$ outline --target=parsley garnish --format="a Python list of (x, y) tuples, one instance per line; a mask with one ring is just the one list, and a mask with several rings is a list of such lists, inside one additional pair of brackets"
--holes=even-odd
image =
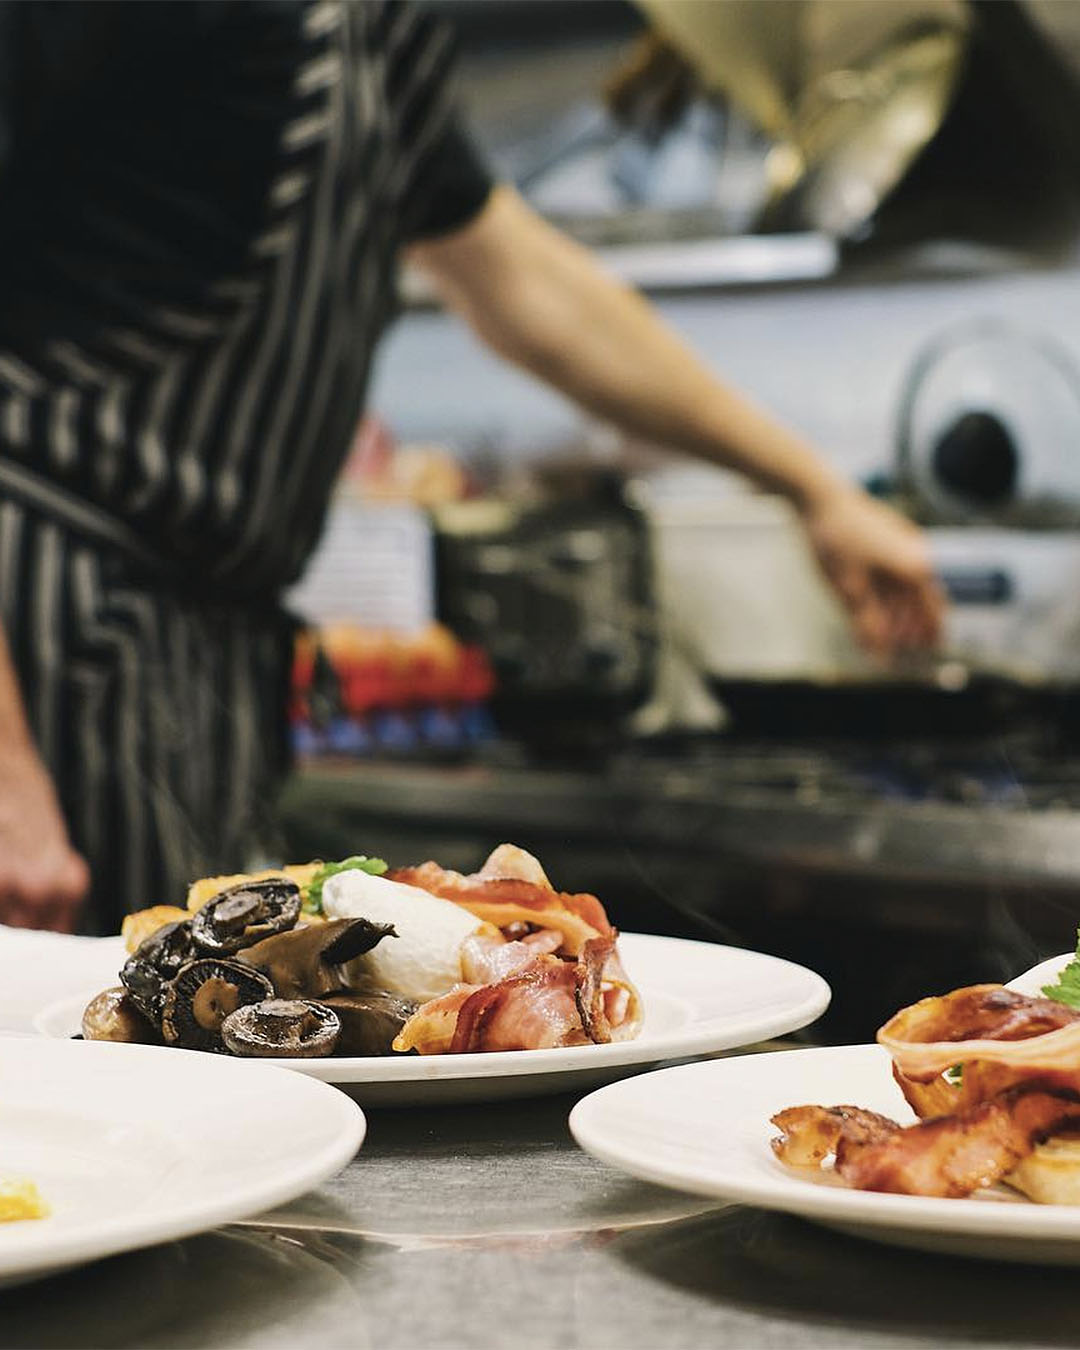
[(1080, 1008), (1080, 930), (1078, 930), (1078, 942), (1076, 954), (1060, 974), (1057, 983), (1042, 987), (1042, 993), (1049, 998), (1074, 1008)]
[(323, 914), (322, 892), (324, 883), (333, 876), (348, 870), (360, 870), (372, 875), (383, 875), (388, 869), (388, 865), (384, 860), (363, 855), (356, 855), (338, 862), (325, 863), (307, 886), (303, 906), (304, 911), (313, 914)]

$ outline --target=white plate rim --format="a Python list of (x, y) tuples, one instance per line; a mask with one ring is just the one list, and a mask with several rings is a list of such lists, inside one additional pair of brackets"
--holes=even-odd
[[(600, 1088), (579, 1101), (569, 1114), (569, 1129), (580, 1146), (604, 1163), (647, 1181), (732, 1202), (867, 1230), (899, 1229), (1007, 1239), (1080, 1240), (1080, 1205), (1044, 1205), (1019, 1199), (1015, 1203), (884, 1194), (825, 1185), (789, 1173), (779, 1162), (768, 1176), (715, 1173), (707, 1175), (697, 1169), (668, 1166), (612, 1140), (602, 1121), (609, 1110), (631, 1108), (619, 1099), (639, 1091), (651, 1092), (653, 1101), (665, 1101), (664, 1085), (676, 1076), (697, 1078), (712, 1091), (728, 1077), (737, 1079), (741, 1066), (752, 1060), (763, 1074), (774, 1068), (778, 1084), (787, 1076), (794, 1061), (811, 1057), (822, 1064), (852, 1060), (869, 1075), (889, 1075), (889, 1055), (878, 1045), (850, 1045), (835, 1047), (819, 1047), (742, 1056), (666, 1068)], [(761, 1149), (768, 1150), (769, 1127), (766, 1119), (742, 1121), (745, 1131), (760, 1130)]]
[(1074, 959), (1076, 952), (1072, 951), (1046, 959), (1007, 983), (1006, 987), (1034, 997), (1041, 997), (1043, 986), (1054, 983), (1066, 965)]
[[(322, 1144), (289, 1153), (286, 1148), (272, 1171), (218, 1190), (213, 1197), (172, 1204), (161, 1214), (111, 1217), (96, 1233), (80, 1228), (68, 1234), (28, 1227), (26, 1246), (12, 1251), (0, 1251), (0, 1282), (46, 1272), (186, 1237), (271, 1210), (303, 1194), (335, 1175), (351, 1161), (366, 1138), (367, 1122), (361, 1107), (352, 1099), (319, 1080), (284, 1073), (272, 1066), (261, 1065), (279, 1093), (310, 1097), (313, 1115), (326, 1130)], [(53, 1039), (45, 1051), (39, 1039), (0, 1034), (0, 1054), (56, 1055), (60, 1062), (74, 1050), (81, 1056), (88, 1050), (129, 1057), (135, 1067), (151, 1055), (155, 1067), (160, 1067), (159, 1051), (154, 1046), (82, 1044)], [(180, 1050), (183, 1059), (204, 1065), (227, 1065), (225, 1072), (235, 1073), (232, 1060)], [(205, 1070), (208, 1077), (221, 1072), (217, 1067)]]
[[(725, 962), (758, 963), (762, 974), (783, 972), (803, 986), (802, 997), (767, 1016), (760, 1012), (695, 1021), (669, 1034), (609, 1044), (539, 1050), (428, 1056), (395, 1056), (290, 1060), (268, 1058), (251, 1062), (286, 1068), (329, 1083), (350, 1085), (391, 1083), (410, 1084), (597, 1071), (712, 1054), (790, 1033), (810, 1024), (826, 1010), (831, 998), (830, 986), (818, 973), (785, 959), (743, 948), (649, 934), (619, 933), (620, 950), (632, 979), (639, 980), (650, 949), (676, 954), (681, 947), (709, 953), (717, 961), (719, 974)], [(67, 1026), (72, 1024), (71, 1015), (85, 999), (85, 994), (51, 1003), (33, 1018), (37, 1033), (58, 1040), (55, 1023), (65, 1017)]]

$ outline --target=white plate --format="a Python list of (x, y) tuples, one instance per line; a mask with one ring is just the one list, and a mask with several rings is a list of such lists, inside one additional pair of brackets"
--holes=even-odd
[(1062, 970), (1074, 958), (1072, 952), (1050, 958), (1009, 982), (1007, 987), (1021, 993), (1036, 997), (1042, 996), (1043, 987), (1055, 983)]
[(255, 1063), (246, 1073), (228, 1058), (177, 1051), (169, 1057), (153, 1047), (50, 1042), (28, 1037), (0, 1037), (0, 1176), (33, 1180), (52, 1213), (45, 1219), (0, 1223), (0, 1285), (135, 1248), (185, 1236), (260, 1213), (299, 1196), (344, 1168), (364, 1140), (365, 1119), (357, 1104), (322, 1083)]
[(603, 1088), (579, 1102), (570, 1115), (570, 1128), (579, 1145), (605, 1162), (640, 1178), (695, 1193), (794, 1214), (875, 1241), (943, 1253), (1040, 1263), (1080, 1264), (1080, 1207), (1032, 1204), (1003, 1186), (971, 1199), (926, 1198), (851, 1190), (800, 1174), (777, 1161), (769, 1145), (776, 1132), (768, 1118), (781, 1108), (802, 1104), (856, 1104), (906, 1123), (915, 1119), (891, 1077), (889, 1057), (882, 1048), (872, 1045), (779, 1052), (676, 1067)]
[[(546, 1050), (434, 1056), (400, 1056), (259, 1061), (288, 1067), (332, 1083), (369, 1105), (480, 1100), (584, 1089), (669, 1060), (712, 1054), (794, 1031), (818, 1018), (827, 1006), (831, 992), (823, 979), (809, 970), (771, 956), (724, 946), (648, 935), (622, 934), (618, 942), (624, 965), (642, 993), (646, 1022), (641, 1037), (629, 1042)], [(89, 991), (49, 1006), (34, 1021), (44, 1035), (67, 1038), (77, 1032)], [(117, 970), (123, 959), (122, 946), (117, 949)]]

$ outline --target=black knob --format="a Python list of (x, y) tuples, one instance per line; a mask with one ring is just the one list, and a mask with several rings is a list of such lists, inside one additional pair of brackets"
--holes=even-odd
[(975, 410), (964, 413), (943, 433), (934, 446), (932, 461), (936, 477), (949, 491), (982, 506), (999, 505), (1011, 498), (1015, 491), (1019, 468), (1019, 455), (1013, 438), (1005, 424), (993, 413)]

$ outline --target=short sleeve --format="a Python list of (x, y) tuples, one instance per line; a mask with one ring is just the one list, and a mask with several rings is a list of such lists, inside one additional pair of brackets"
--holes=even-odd
[(453, 232), (467, 224), (483, 207), (492, 189), (492, 175), (461, 120), (453, 98), (451, 83), (456, 50), (450, 28), (427, 11), (401, 0), (389, 0), (379, 15), (377, 31), (385, 65), (385, 90), (396, 164), (400, 216), (399, 229), (403, 243)]

